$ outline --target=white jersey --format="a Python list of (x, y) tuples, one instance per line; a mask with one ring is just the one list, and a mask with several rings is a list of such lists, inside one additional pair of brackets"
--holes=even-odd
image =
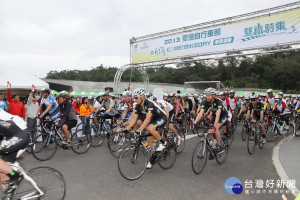
[(163, 100), (158, 100), (157, 102), (159, 106), (163, 108), (167, 107), (168, 111), (170, 112), (173, 108), (173, 106), (169, 103)]

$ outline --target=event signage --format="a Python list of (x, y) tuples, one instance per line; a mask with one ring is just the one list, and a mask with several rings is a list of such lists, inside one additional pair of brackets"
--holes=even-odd
[(287, 11), (280, 13), (255, 18), (247, 19), (243, 21), (235, 22), (211, 27), (206, 29), (202, 29), (171, 35), (161, 37), (132, 43), (132, 62), (137, 63), (182, 57), (194, 56), (210, 54), (244, 50), (267, 47), (272, 47), (277, 45), (298, 43), (300, 40), (300, 34), (299, 30), (300, 26), (300, 9), (298, 9)]

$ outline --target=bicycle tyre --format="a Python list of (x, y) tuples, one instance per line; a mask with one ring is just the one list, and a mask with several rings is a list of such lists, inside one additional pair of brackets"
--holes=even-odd
[(275, 131), (276, 127), (272, 128), (274, 127), (270, 127), (270, 129), (269, 127), (266, 133), (266, 138), (267, 142), (274, 142), (276, 138), (276, 135)]
[[(216, 156), (216, 161), (219, 165), (223, 164), (226, 160), (228, 153), (228, 151), (229, 145), (227, 141), (224, 141), (223, 137), (221, 140), (221, 141), (224, 147), (225, 151), (221, 153), (217, 153)], [(223, 155), (222, 159), (221, 157), (220, 159), (221, 155)]]
[[(130, 180), (135, 180), (141, 177), (144, 173), (146, 169), (146, 167), (148, 163), (148, 156), (147, 156), (145, 148), (141, 144), (139, 147), (137, 152), (135, 144), (130, 144), (124, 148), (120, 155), (118, 159), (118, 169), (120, 173), (125, 179)], [(131, 175), (134, 168), (136, 171), (135, 175), (130, 176), (130, 173)], [(138, 168), (136, 165), (137, 161), (140, 166)], [(131, 169), (126, 169), (127, 167)], [(132, 172), (127, 172), (130, 171)]]
[(83, 133), (81, 129), (79, 129), (79, 130), (71, 135), (71, 137), (72, 143), (71, 148), (75, 153), (79, 154), (83, 154), (87, 152), (90, 149), (91, 145), (91, 137), (90, 133), (80, 134), (79, 134), (80, 132)]
[(252, 130), (249, 135), (248, 137), (247, 144), (247, 149), (249, 154), (252, 155), (254, 153), (256, 144), (256, 137), (255, 139), (256, 135), (255, 132)]
[[(125, 146), (128, 146), (128, 142), (131, 143), (131, 137), (129, 140), (123, 135), (123, 136), (119, 134), (123, 134), (121, 132), (116, 132), (109, 138), (108, 143), (108, 148), (110, 152), (115, 158), (119, 158), (119, 157)], [(128, 155), (124, 153), (123, 156), (124, 156)]]
[(294, 139), (292, 138), (295, 136), (296, 130), (296, 126), (294, 122), (289, 122), (289, 131), (285, 130), (284, 133), (284, 137), (288, 140)]
[(242, 141), (245, 141), (247, 138), (247, 130), (244, 124), (242, 126)]
[(167, 147), (160, 152), (158, 154), (158, 160), (157, 160), (160, 167), (164, 169), (168, 169), (172, 167), (174, 164), (176, 160), (177, 151), (176, 150), (176, 144), (171, 140), (167, 140), (168, 144)]
[[(39, 188), (44, 192), (44, 196), (36, 199), (64, 199), (66, 194), (67, 187), (66, 186), (66, 182), (62, 174), (57, 170), (53, 168), (49, 167), (39, 167), (31, 169), (27, 172), (30, 177), (34, 180)], [(36, 190), (29, 181), (23, 179), (20, 184), (14, 192), (13, 197), (13, 199), (21, 199), (22, 197), (35, 191), (36, 191), (37, 195), (38, 193)]]
[[(205, 139), (201, 139), (197, 144), (194, 149), (192, 157), (192, 169), (195, 174), (200, 174), (203, 170), (207, 162), (207, 148), (206, 141)], [(203, 164), (199, 163), (198, 165), (198, 162), (201, 162), (201, 160)], [(199, 168), (196, 167), (199, 166)]]
[[(55, 142), (55, 138), (51, 135), (47, 133), (42, 133), (35, 137), (32, 147), (31, 145), (31, 151), (33, 155), (37, 160), (44, 161), (48, 160), (54, 156), (57, 150), (57, 143)], [(49, 138), (50, 137), (52, 138)]]
[[(98, 129), (95, 127), (91, 128), (94, 130), (94, 134), (93, 135), (91, 134), (91, 145), (93, 147), (100, 147), (104, 142), (105, 138), (101, 136), (100, 132), (99, 134), (99, 129)], [(88, 131), (91, 133), (91, 131), (92, 130)]]
[(180, 145), (175, 144), (177, 145), (176, 146), (177, 154), (178, 154), (182, 153), (185, 147), (186, 139), (185, 135), (182, 129), (181, 130), (177, 129), (178, 135), (184, 140), (180, 142)]

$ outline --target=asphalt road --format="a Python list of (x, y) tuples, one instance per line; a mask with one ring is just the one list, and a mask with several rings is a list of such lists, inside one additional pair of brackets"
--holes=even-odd
[[(247, 154), (246, 142), (242, 142), (240, 134), (241, 129), (240, 125), (237, 129), (234, 140), (230, 148), (226, 162), (222, 165), (217, 164), (215, 160), (208, 161), (204, 171), (199, 175), (194, 174), (191, 167), (191, 161), (193, 149), (199, 140), (198, 136), (187, 139), (186, 146), (184, 152), (178, 155), (175, 165), (171, 169), (165, 170), (160, 168), (159, 165), (154, 165), (152, 169), (146, 171), (144, 175), (139, 179), (135, 181), (129, 181), (124, 179), (119, 173), (117, 165), (117, 159), (112, 156), (108, 150), (106, 141), (101, 147), (95, 148), (91, 148), (86, 154), (80, 155), (75, 154), (72, 150), (65, 150), (59, 149), (55, 156), (50, 159), (52, 160), (42, 162), (37, 160), (30, 154), (25, 155), (24, 165), (29, 169), (38, 166), (50, 166), (59, 170), (65, 177), (67, 184), (67, 192), (66, 199), (120, 199), (124, 200), (128, 199), (132, 200), (137, 199), (178, 199), (182, 200), (201, 199), (231, 199), (241, 199), (245, 200), (252, 199), (271, 199), (269, 200), (281, 199), (281, 194), (251, 194), (247, 195), (244, 191), (240, 195), (235, 195), (227, 193), (224, 188), (224, 184), (227, 179), (231, 177), (236, 177), (240, 179), (244, 187), (244, 181), (249, 180), (253, 181), (253, 188), (256, 179), (261, 179), (265, 181), (268, 179), (279, 179), (272, 162), (272, 152), (273, 148), (276, 143), (267, 143), (261, 151), (257, 146), (254, 155)], [(289, 199), (293, 199), (291, 195), (287, 195)]]

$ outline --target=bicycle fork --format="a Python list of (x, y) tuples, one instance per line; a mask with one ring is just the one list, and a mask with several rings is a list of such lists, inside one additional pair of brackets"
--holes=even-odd
[(37, 192), (33, 192), (28, 194), (23, 197), (22, 196), (22, 200), (24, 199), (25, 200), (36, 198), (43, 196), (44, 196), (44, 192), (40, 189), (36, 183), (26, 172), (22, 167), (20, 167), (19, 163), (14, 163), (9, 165), (10, 166), (16, 171), (22, 172), (21, 173), (22, 176), (23, 174), (23, 178), (31, 183), (32, 185), (39, 193), (38, 195), (33, 195)]

